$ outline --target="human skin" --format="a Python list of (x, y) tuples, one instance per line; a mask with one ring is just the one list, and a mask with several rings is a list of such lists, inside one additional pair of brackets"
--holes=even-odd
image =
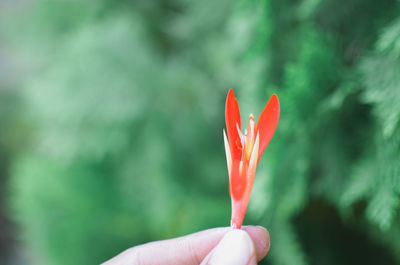
[(206, 230), (178, 238), (153, 242), (130, 248), (115, 257), (101, 265), (173, 265), (253, 265), (265, 257), (269, 250), (270, 244), (270, 239), (268, 231), (264, 228), (259, 226), (243, 226), (242, 229), (233, 229), (229, 227), (217, 228)]

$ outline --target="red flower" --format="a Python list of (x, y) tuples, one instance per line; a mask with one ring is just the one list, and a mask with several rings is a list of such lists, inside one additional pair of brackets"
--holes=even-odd
[(230, 89), (227, 96), (225, 108), (225, 116), (228, 139), (224, 131), (224, 139), (229, 177), (229, 185), (232, 205), (231, 226), (234, 228), (240, 228), (242, 224), (247, 208), (254, 180), (257, 165), (264, 151), (271, 139), (277, 126), (280, 112), (280, 106), (278, 98), (276, 94), (272, 95), (261, 114), (257, 124), (256, 125), (254, 116), (250, 113), (248, 128), (243, 135), (241, 131), (241, 121), (239, 107), (232, 89)]

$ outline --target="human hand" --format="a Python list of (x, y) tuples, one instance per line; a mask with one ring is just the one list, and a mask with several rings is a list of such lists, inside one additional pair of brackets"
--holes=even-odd
[(254, 265), (266, 255), (270, 246), (270, 240), (268, 231), (262, 227), (256, 226), (243, 226), (242, 229), (220, 228), (216, 228), (203, 231), (178, 238), (167, 240), (153, 242), (131, 248), (123, 252), (117, 256), (102, 264), (105, 265), (169, 265)]

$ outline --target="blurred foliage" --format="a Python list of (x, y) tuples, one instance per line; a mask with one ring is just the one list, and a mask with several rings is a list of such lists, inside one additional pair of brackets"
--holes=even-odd
[(236, 2), (227, 0), (85, 1), (59, 1), (42, 0), (3, 4), (0, 19), (0, 30), (9, 64), (18, 75), (12, 82), (0, 81), (0, 140), (0, 155), (7, 180), (9, 214), (19, 227), (19, 237), (31, 264), (97, 264), (136, 244), (177, 236), (211, 227), (228, 225), (230, 216), (227, 172), (222, 137), (224, 122), (224, 101), (228, 88), (234, 87), (244, 117), (253, 111), (257, 116), (272, 93), (277, 93), (281, 101), (281, 117), (278, 129), (259, 166), (254, 189), (245, 223), (265, 225), (271, 231), (272, 249), (265, 263), (278, 265), (303, 264), (398, 264), (400, 260), (400, 226), (398, 209), (400, 202), (400, 11), (398, 1), (350, 0), (245, 0)]

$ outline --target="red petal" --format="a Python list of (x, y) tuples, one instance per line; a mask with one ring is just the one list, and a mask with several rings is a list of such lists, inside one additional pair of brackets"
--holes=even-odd
[(232, 198), (231, 205), (232, 209), (231, 220), (231, 227), (240, 229), (242, 225), (243, 221), (247, 208), (248, 204), (248, 200), (244, 199), (238, 200), (236, 200)]
[(269, 143), (274, 133), (278, 123), (279, 119), (280, 111), (280, 107), (279, 100), (276, 94), (273, 94), (269, 100), (261, 114), (256, 127), (256, 132), (259, 131), (260, 143), (259, 148), (258, 161)]
[(236, 123), (241, 129), (241, 123), (239, 107), (237, 101), (235, 97), (232, 89), (230, 89), (227, 96), (225, 108), (225, 118), (226, 124), (229, 143), (232, 159), (233, 161), (240, 160), (241, 154), (241, 147), (240, 138), (236, 127)]
[[(230, 179), (230, 191), (232, 199), (239, 200), (242, 198), (247, 186), (247, 180), (245, 174), (247, 167), (242, 169), (242, 171), (240, 171), (240, 163), (242, 163), (238, 160), (235, 160), (232, 165), (232, 169)], [(246, 167), (244, 163), (242, 167)]]
[[(232, 180), (231, 186), (233, 186), (231, 189), (231, 201), (232, 205), (231, 222), (231, 226), (235, 228), (240, 228), (241, 226), (247, 210), (252, 188), (253, 187), (255, 172), (256, 174), (256, 165), (251, 165), (244, 161), (242, 168), (242, 172), (238, 171), (238, 178), (233, 175), (231, 180), (237, 179), (237, 184)], [(257, 162), (255, 159), (255, 163)]]

